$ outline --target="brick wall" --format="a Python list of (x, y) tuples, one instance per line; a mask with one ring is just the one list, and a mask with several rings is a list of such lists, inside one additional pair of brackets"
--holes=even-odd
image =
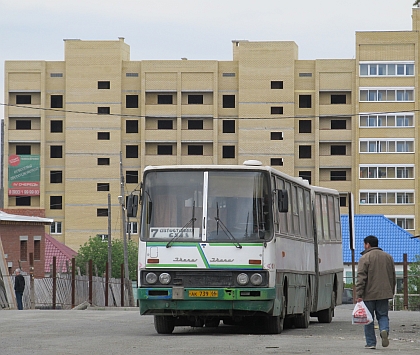
[(15, 269), (19, 267), (19, 261), (21, 257), (21, 245), (20, 236), (28, 236), (27, 240), (26, 261), (22, 260), (20, 264), (23, 272), (29, 273), (30, 262), (29, 261), (29, 253), (34, 253), (34, 236), (40, 236), (41, 238), (39, 243), (40, 251), (40, 260), (34, 260), (34, 273), (35, 277), (44, 277), (45, 251), (45, 225), (32, 225), (10, 224), (0, 224), (0, 237), (2, 241), (4, 252), (7, 256), (6, 261), (8, 263), (12, 262), (11, 273), (13, 273)]

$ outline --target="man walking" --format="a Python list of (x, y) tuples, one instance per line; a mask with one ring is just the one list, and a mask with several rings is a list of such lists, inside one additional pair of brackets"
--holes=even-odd
[(16, 298), (18, 310), (23, 310), (23, 306), (22, 299), (25, 286), (25, 281), (23, 275), (21, 275), (21, 271), (19, 268), (15, 270), (15, 283), (14, 287)]
[[(378, 245), (378, 238), (372, 235), (364, 238), (364, 250), (358, 264), (356, 291), (357, 303), (363, 300), (373, 317), (375, 313), (378, 323), (383, 347), (389, 346), (389, 329), (388, 306), (389, 299), (393, 298), (396, 284), (396, 277), (394, 263), (392, 256), (382, 250)], [(374, 322), (364, 326), (366, 342), (365, 348), (372, 349), (376, 349), (376, 339), (374, 326)]]

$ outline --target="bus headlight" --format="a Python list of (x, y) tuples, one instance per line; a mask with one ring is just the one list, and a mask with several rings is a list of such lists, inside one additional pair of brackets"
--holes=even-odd
[(146, 278), (146, 282), (150, 284), (155, 284), (157, 282), (157, 278), (158, 279), (156, 274), (151, 272), (147, 274), (145, 280)]
[(249, 281), (249, 278), (247, 274), (243, 273), (242, 273), (237, 276), (237, 280), (238, 284), (242, 286), (246, 285)]
[(161, 275), (160, 273), (159, 279), (160, 283), (165, 285), (169, 284), (171, 280), (171, 276), (167, 273), (162, 273)]
[(250, 279), (251, 283), (255, 286), (257, 286), (261, 285), (261, 284), (263, 280), (262, 275), (258, 273), (256, 273), (252, 275)]

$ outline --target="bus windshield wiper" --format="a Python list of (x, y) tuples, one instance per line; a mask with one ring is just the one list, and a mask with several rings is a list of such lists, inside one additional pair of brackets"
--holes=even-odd
[(219, 208), (217, 203), (217, 215), (215, 218), (215, 219), (217, 223), (217, 235), (218, 233), (218, 228), (220, 223), (221, 228), (225, 234), (233, 240), (233, 243), (236, 247), (237, 248), (241, 249), (242, 247), (242, 246), (238, 241), (232, 234), (226, 226), (219, 217)]
[(191, 225), (192, 227), (192, 235), (194, 240), (194, 222), (196, 221), (195, 214), (195, 201), (193, 201), (192, 216), (192, 217), (181, 229), (166, 245), (166, 248), (169, 248), (177, 238), (181, 236), (183, 231)]

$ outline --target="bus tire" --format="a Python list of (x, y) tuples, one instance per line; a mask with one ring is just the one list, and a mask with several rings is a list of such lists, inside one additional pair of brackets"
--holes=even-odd
[(284, 322), (284, 318), (283, 318), (280, 316), (268, 316), (266, 320), (266, 329), (268, 334), (280, 334), (283, 330)]
[(294, 324), (296, 328), (307, 328), (309, 327), (310, 319), (310, 309), (311, 311), (309, 288), (307, 287), (306, 297), (305, 301), (305, 305), (303, 314), (297, 316), (294, 320)]
[(331, 305), (328, 309), (322, 310), (318, 312), (318, 322), (321, 323), (331, 323), (334, 314), (335, 302), (335, 292), (332, 293), (332, 298)]
[(173, 331), (175, 326), (175, 318), (171, 316), (161, 316), (155, 315), (154, 318), (154, 325), (155, 329), (158, 334), (172, 334)]

